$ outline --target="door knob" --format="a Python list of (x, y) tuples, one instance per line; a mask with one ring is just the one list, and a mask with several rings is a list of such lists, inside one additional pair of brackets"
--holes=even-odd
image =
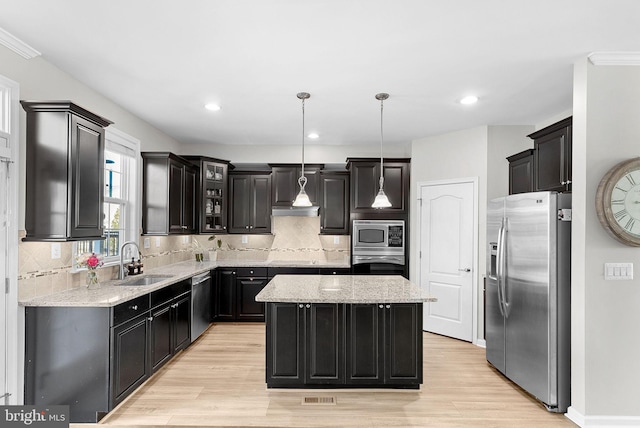
[(469, 268), (460, 268), (462, 269), (458, 269), (458, 271), (465, 272), (471, 272), (471, 269)]

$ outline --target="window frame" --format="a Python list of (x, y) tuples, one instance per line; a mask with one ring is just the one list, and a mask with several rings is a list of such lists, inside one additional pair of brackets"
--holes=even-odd
[[(104, 195), (104, 203), (120, 203), (124, 201), (123, 205), (127, 207), (120, 219), (124, 224), (124, 235), (120, 240), (120, 245), (124, 242), (132, 240), (138, 243), (141, 219), (141, 173), (140, 140), (133, 137), (115, 128), (110, 127), (105, 129), (105, 149), (119, 153), (130, 158), (123, 167), (121, 182), (121, 198), (110, 198)], [(73, 243), (72, 252), (73, 256), (72, 265), (72, 272), (78, 272), (86, 270), (86, 268), (78, 267), (77, 263), (79, 243), (87, 241), (78, 241)], [(103, 258), (104, 266), (115, 266), (119, 264), (120, 259), (119, 255)]]

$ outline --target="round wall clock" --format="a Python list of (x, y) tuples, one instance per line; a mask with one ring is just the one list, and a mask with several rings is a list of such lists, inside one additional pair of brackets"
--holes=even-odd
[(599, 220), (603, 227), (617, 240), (627, 245), (634, 246), (640, 246), (640, 157), (621, 162), (609, 170), (603, 177), (598, 187), (596, 195), (596, 209)]

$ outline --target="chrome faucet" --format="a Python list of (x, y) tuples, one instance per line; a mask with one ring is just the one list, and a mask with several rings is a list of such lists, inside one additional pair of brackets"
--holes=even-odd
[(140, 259), (141, 257), (141, 252), (140, 252), (138, 244), (134, 241), (126, 241), (121, 245), (120, 250), (120, 257), (119, 272), (118, 279), (123, 280), (126, 276), (127, 272), (124, 266), (124, 249), (127, 245), (131, 245), (135, 246), (139, 256)]

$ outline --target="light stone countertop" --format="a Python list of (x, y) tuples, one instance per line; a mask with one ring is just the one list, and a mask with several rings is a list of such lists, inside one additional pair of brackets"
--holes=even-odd
[(422, 292), (419, 287), (402, 276), (396, 275), (276, 275), (256, 297), (256, 301), (263, 302), (327, 303), (407, 303), (434, 302), (438, 299)]
[[(27, 300), (19, 301), (19, 306), (32, 307), (40, 306), (59, 307), (111, 307), (159, 289), (201, 273), (220, 267), (299, 267), (322, 268), (350, 268), (349, 264), (334, 262), (282, 261), (270, 261), (231, 260), (197, 262), (193, 260), (173, 264), (145, 271), (144, 275), (138, 275), (122, 280), (114, 280), (100, 283), (100, 288), (90, 290), (85, 287), (81, 287)], [(168, 278), (150, 285), (135, 286), (119, 285), (148, 275), (168, 275)]]

